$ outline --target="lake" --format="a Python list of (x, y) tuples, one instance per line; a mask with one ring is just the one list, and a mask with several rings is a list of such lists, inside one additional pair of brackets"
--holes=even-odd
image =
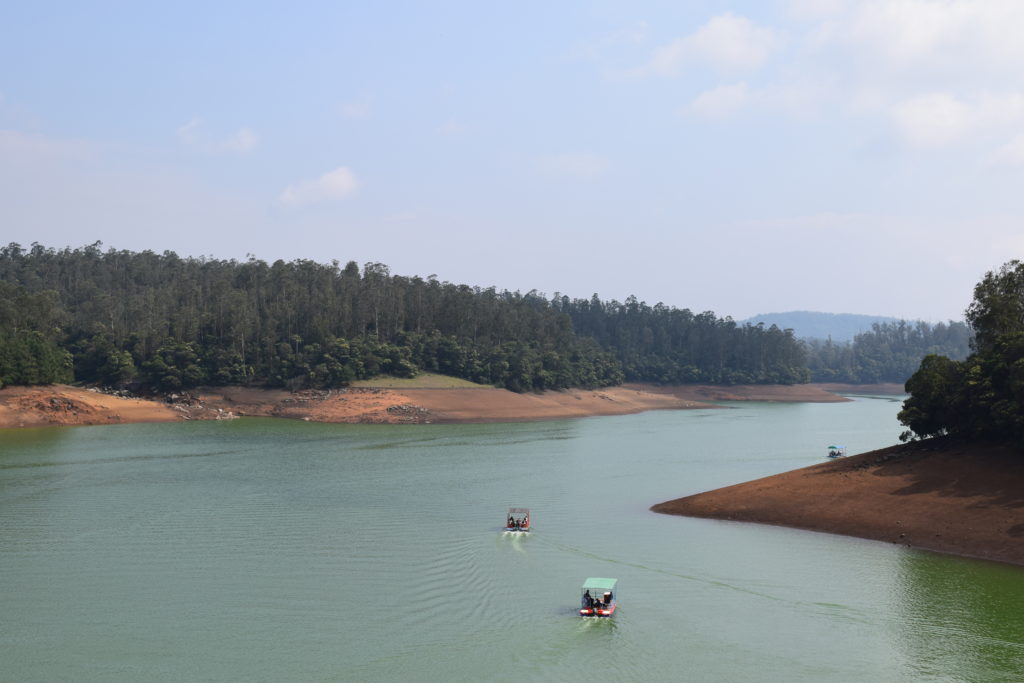
[[(899, 401), (891, 397), (860, 396), (841, 404), (726, 403), (724, 409), (660, 412), (555, 422), (467, 425), (332, 425), (267, 419), (0, 431), (0, 681), (570, 681), (1024, 681), (1024, 570), (921, 552), (889, 544), (782, 528), (657, 515), (647, 510), (653, 503), (824, 461), (828, 444), (843, 443), (851, 454), (897, 443)], [(577, 618), (580, 585), (589, 575), (619, 579), (619, 609), (610, 621)], [(506, 509), (529, 506), (534, 530), (528, 537), (501, 534)]]

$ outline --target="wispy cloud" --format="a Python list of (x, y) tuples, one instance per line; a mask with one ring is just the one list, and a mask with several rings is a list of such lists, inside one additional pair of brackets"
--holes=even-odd
[(732, 115), (747, 105), (751, 98), (750, 89), (745, 81), (734, 84), (718, 86), (718, 87), (700, 94), (683, 110), (703, 118), (716, 119), (724, 118)]
[(754, 71), (759, 68), (783, 43), (782, 36), (773, 29), (756, 25), (744, 16), (729, 12), (712, 18), (694, 32), (657, 49), (650, 60), (632, 74), (639, 76), (673, 76), (689, 64), (706, 63), (718, 70), (729, 73)]
[(374, 107), (374, 99), (370, 96), (363, 96), (353, 100), (344, 102), (339, 105), (339, 111), (344, 118), (353, 119), (367, 119), (372, 116)]
[(256, 147), (258, 140), (254, 131), (249, 128), (241, 128), (235, 133), (227, 138), (221, 145), (226, 149), (238, 152), (248, 152)]
[(207, 152), (227, 152), (244, 153), (252, 151), (258, 145), (258, 137), (253, 129), (244, 127), (231, 134), (219, 139), (207, 132), (205, 122), (201, 117), (195, 116), (177, 128), (176, 133), (178, 140), (185, 145)]
[[(1008, 142), (1002, 146), (994, 153), (992, 161), (996, 164), (1007, 165), (1024, 165), (1024, 134), (1019, 134), (1014, 137)], [(1024, 244), (1024, 237), (1021, 237), (1021, 243)], [(1010, 253), (1019, 253), (1019, 250)]]
[(182, 143), (190, 145), (196, 144), (199, 140), (200, 128), (203, 120), (199, 117), (192, 117), (189, 121), (183, 124), (176, 129), (176, 134), (178, 138)]
[(303, 206), (326, 201), (343, 199), (358, 191), (359, 183), (353, 172), (348, 167), (339, 167), (331, 171), (325, 173), (316, 179), (299, 181), (286, 187), (279, 197), (281, 203), (288, 206)]
[(604, 174), (608, 169), (610, 165), (607, 159), (599, 155), (587, 153), (564, 153), (545, 157), (541, 160), (540, 165), (547, 172), (558, 175), (580, 178), (593, 178)]
[[(977, 144), (982, 155), (1003, 164), (1016, 157), (1016, 137), (1024, 127), (1024, 50), (1018, 27), (1024, 25), (1024, 2), (1010, 0), (789, 0), (787, 7), (791, 22), (783, 29), (757, 25), (745, 17), (730, 13), (713, 17), (697, 30), (660, 48), (638, 74), (673, 75), (692, 63), (705, 62), (724, 72), (745, 72), (751, 74), (741, 82), (723, 82), (696, 94), (679, 111), (687, 115), (712, 120), (728, 119), (742, 112), (771, 112), (804, 118), (822, 112), (869, 126), (886, 126), (911, 148), (937, 148)], [(753, 73), (773, 55), (775, 69)], [(794, 49), (779, 50), (786, 40)]]
[(829, 12), (822, 12), (823, 21), (813, 31), (813, 43), (820, 47), (842, 47), (850, 49), (852, 56), (862, 60), (886, 64), (888, 68), (933, 73), (939, 68), (961, 74), (972, 73), (977, 77), (979, 67), (1004, 73), (1017, 71), (1024, 62), (1024, 42), (1020, 38), (1020, 26), (1024, 24), (1024, 4), (1016, 0), (942, 0), (875, 0), (838, 4)]

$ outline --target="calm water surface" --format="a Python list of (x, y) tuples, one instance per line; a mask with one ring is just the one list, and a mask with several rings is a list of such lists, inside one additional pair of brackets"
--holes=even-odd
[[(770, 527), (662, 516), (647, 511), (655, 502), (820, 462), (829, 443), (846, 443), (850, 454), (896, 443), (898, 400), (861, 396), (846, 404), (729, 404), (729, 408), (527, 424), (383, 426), (329, 425), (269, 420), (0, 431), (0, 681), (564, 681), (1024, 681), (1024, 570), (922, 553), (882, 543)], [(574, 618), (579, 585), (588, 575), (619, 578), (620, 607), (614, 620), (595, 622)], [(535, 532), (526, 539), (498, 532), (508, 506), (530, 506)]]

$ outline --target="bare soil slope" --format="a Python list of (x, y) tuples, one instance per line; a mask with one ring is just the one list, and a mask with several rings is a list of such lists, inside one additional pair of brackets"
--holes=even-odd
[(0, 391), (0, 428), (52, 426), (57, 425), (89, 425), (140, 422), (160, 422), (181, 420), (181, 414), (168, 404), (141, 399), (127, 398), (61, 385), (50, 385), (38, 387), (6, 387)]
[(651, 509), (662, 513), (779, 525), (885, 541), (933, 551), (1024, 565), (1024, 453), (1005, 445), (966, 444), (945, 440), (929, 440), (858, 455), (658, 504)]

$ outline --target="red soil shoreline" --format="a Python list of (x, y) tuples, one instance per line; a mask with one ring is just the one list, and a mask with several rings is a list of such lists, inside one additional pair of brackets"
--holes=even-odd
[(902, 445), (832, 461), (654, 505), (651, 509), (659, 513), (776, 525), (884, 541), (926, 550), (1024, 566), (1024, 453), (1006, 445), (960, 443), (948, 440), (930, 440)]
[(229, 418), (241, 416), (279, 417), (324, 422), (357, 423), (456, 423), (546, 420), (636, 413), (649, 410), (668, 410), (718, 407), (710, 401), (749, 400), (757, 401), (826, 402), (848, 400), (816, 385), (758, 385), (725, 387), (702, 385), (667, 387), (631, 384), (594, 390), (575, 389), (534, 394), (519, 394), (490, 387), (389, 389), (369, 387), (291, 392), (283, 390), (241, 387), (207, 387), (163, 400), (125, 398), (93, 390), (61, 385), (34, 387), (8, 387), (0, 390), (0, 428), (85, 425)]

